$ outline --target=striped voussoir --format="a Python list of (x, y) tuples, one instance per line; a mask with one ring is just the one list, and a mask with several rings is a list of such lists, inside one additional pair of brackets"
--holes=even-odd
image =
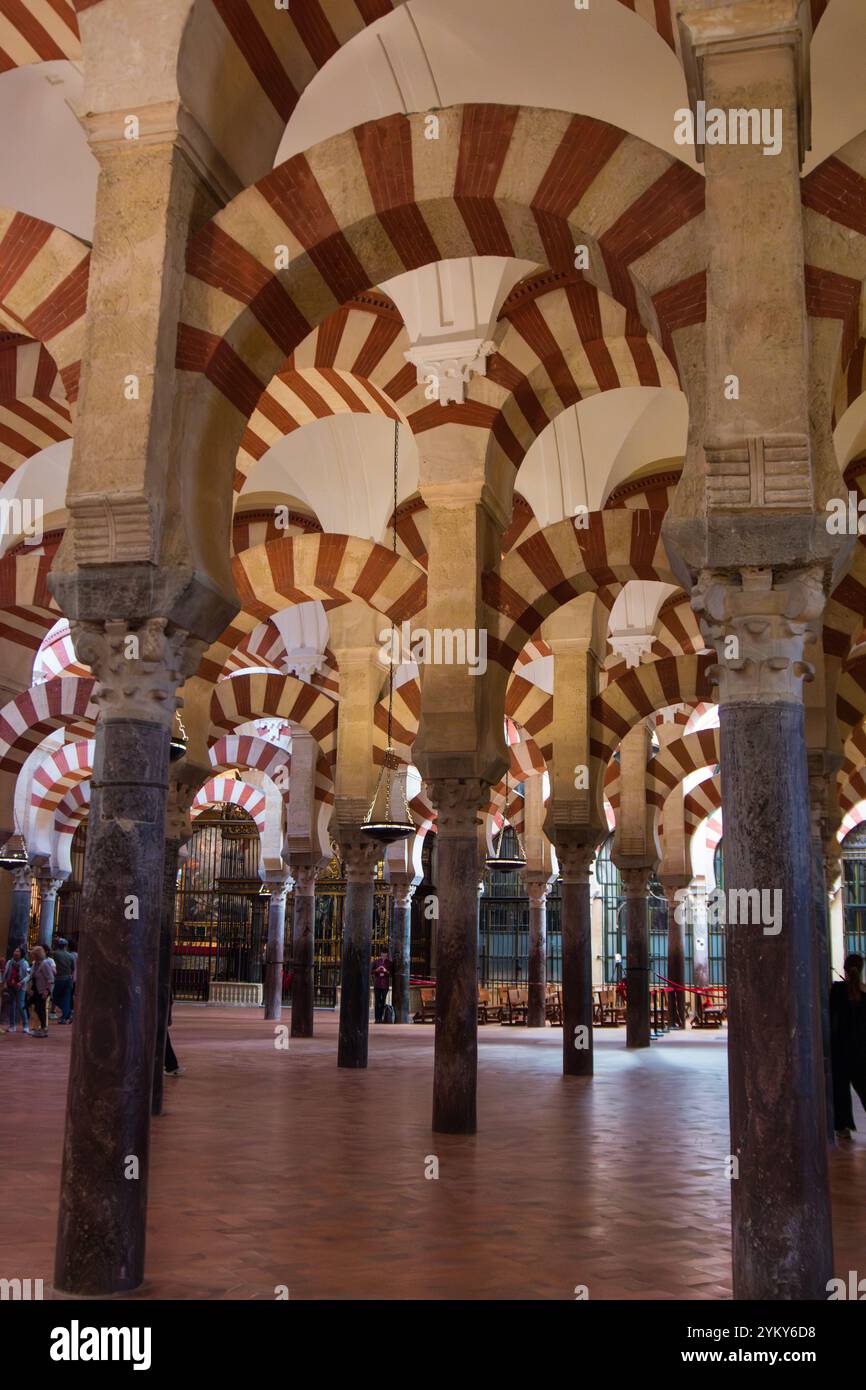
[(530, 446), (563, 410), (601, 392), (627, 387), (643, 386), (679, 389), (678, 374), (658, 344), (635, 318), (634, 312), (576, 274), (560, 276), (561, 283), (551, 283), (547, 273), (544, 292), (534, 297), (519, 295), (524, 284), (531, 288), (532, 278), (517, 287), (517, 297), (508, 299), (499, 318), (508, 324), (497, 352), (488, 359), (486, 377), (475, 377), (470, 388), (471, 397), (498, 407), (490, 426), (496, 445), (517, 469)]
[(74, 648), (68, 622), (65, 618), (56, 624), (56, 630), (51, 633), (42, 641), (33, 665), (33, 682), (63, 675), (81, 677), (86, 677), (91, 674), (90, 669), (78, 661)]
[[(55, 813), (53, 831), (55, 839), (54, 860), (59, 865), (65, 863), (69, 866), (71, 840), (79, 826), (89, 811), (92, 785), (90, 778), (80, 781), (69, 788), (59, 803)], [(61, 848), (65, 840), (65, 847)]]
[[(590, 263), (586, 278), (627, 308), (627, 337), (651, 332), (663, 343), (673, 330), (664, 317), (664, 296), (674, 288), (671, 267), (688, 277), (704, 273), (703, 180), (680, 162), (631, 135), (592, 118), (544, 109), (472, 105), (439, 110), (440, 140), (425, 140), (425, 113), (388, 116), (335, 136), (282, 164), (238, 196), (190, 241), (177, 359), (179, 369), (201, 374), (234, 407), (237, 439), (275, 373), (310, 332), (344, 304), (391, 277), (438, 260), (483, 255), (519, 257), (560, 270), (573, 271), (575, 244), (587, 245)], [(276, 245), (287, 247), (288, 269), (274, 270)]]
[[(282, 674), (294, 674), (288, 668), (289, 656), (284, 637), (270, 618), (266, 623), (259, 624), (230, 654), (219, 679), (223, 679), (238, 671), (264, 668)], [(312, 673), (309, 682), (334, 699), (339, 699), (339, 680), (336, 659), (333, 653), (327, 647), (324, 653), (325, 661), (321, 669)]]
[(0, 328), (43, 343), (58, 368), (68, 403), (77, 399), (82, 349), (90, 252), (87, 246), (69, 233), (39, 219), (7, 209), (0, 209)]
[[(685, 735), (664, 747), (647, 763), (646, 778), (646, 796), (649, 803), (661, 809), (670, 794), (689, 775), (705, 767), (718, 765), (719, 759), (719, 731), (717, 727)], [(619, 765), (613, 759), (607, 766), (604, 783), (604, 793), (614, 809), (618, 808), (621, 795), (621, 780)]]
[(853, 771), (849, 771), (844, 777), (841, 773), (837, 785), (838, 802), (841, 810), (846, 815), (862, 801), (866, 800), (866, 769), (862, 766)]
[(540, 760), (535, 769), (542, 772), (553, 753), (553, 732), (554, 698), (539, 686), (514, 672), (509, 680), (506, 692), (505, 713), (529, 739)]
[(270, 508), (236, 513), (233, 521), (232, 534), (232, 553), (237, 554), (244, 550), (266, 542), (309, 533), (321, 533), (322, 527), (315, 518), (290, 508), (287, 516), (280, 514), (280, 520), (288, 523), (284, 526), (277, 524), (277, 507)]
[[(419, 678), (404, 667), (395, 671), (392, 711), (392, 746), (399, 761), (406, 763), (411, 762), (411, 749), (418, 731), (421, 709), (421, 690)], [(382, 691), (374, 709), (373, 732), (373, 760), (378, 766), (383, 764), (388, 741), (388, 685), (386, 676)]]
[(683, 800), (684, 819), (687, 838), (693, 836), (702, 822), (716, 813), (721, 806), (721, 775), (715, 774), (698, 783)]
[(336, 757), (337, 704), (311, 685), (289, 676), (273, 674), (240, 674), (217, 684), (211, 699), (211, 742), (219, 741), (224, 731), (234, 729), (239, 725), (263, 718), (280, 718), (299, 725), (310, 733), (331, 765)]
[(66, 59), (80, 63), (82, 55), (75, 7), (72, 0), (5, 0), (0, 6), (0, 73), (34, 64)]
[(27, 340), (13, 341), (0, 345), (0, 484), (6, 481), (22, 463), (47, 447), (70, 438), (72, 429), (71, 413), (65, 401), (65, 392), (54, 361), (42, 344)]
[(866, 656), (858, 656), (848, 663), (842, 671), (838, 681), (836, 701), (836, 712), (841, 736), (846, 746), (853, 733), (863, 722), (866, 717)]
[(265, 739), (244, 734), (224, 736), (209, 747), (209, 759), (215, 772), (225, 772), (235, 768), (244, 768), (258, 770), (274, 782), (284, 799), (288, 799), (291, 769), (291, 757), (290, 753)]
[(95, 681), (91, 678), (64, 677), (51, 679), (22, 693), (6, 704), (0, 711), (0, 826), (13, 825), (12, 812), (16, 782), (24, 762), (48, 734), (60, 728), (66, 728), (68, 738), (87, 738), (91, 736), (97, 712), (92, 696)]
[(569, 518), (539, 531), (503, 557), (498, 573), (486, 572), (482, 578), (482, 596), (494, 616), (494, 627), (488, 638), (488, 658), (511, 670), (522, 648), (538, 631), (546, 617), (572, 599), (586, 592), (613, 592), (632, 579), (655, 580), (676, 585), (661, 537), (662, 513), (626, 509), (585, 513), (578, 528)]
[(31, 786), (31, 804), (34, 810), (56, 808), (71, 786), (91, 776), (95, 741), (91, 739), (66, 743), (60, 748), (48, 754), (35, 771)]
[(513, 785), (509, 786), (507, 804), (505, 798), (505, 784), (504, 779), (490, 789), (490, 797), (487, 803), (481, 807), (481, 814), (494, 820), (492, 829), (496, 832), (503, 826), (503, 819), (508, 822), (518, 836), (522, 836), (525, 826), (525, 804), (523, 795), (517, 791)]
[(218, 776), (209, 779), (195, 796), (191, 809), (191, 817), (195, 819), (210, 807), (229, 803), (241, 807), (253, 818), (260, 834), (264, 832), (266, 815), (266, 798), (261, 790), (237, 777), (225, 776)]
[(633, 668), (592, 700), (590, 712), (590, 756), (605, 768), (617, 745), (639, 720), (673, 704), (712, 700), (713, 688), (706, 671), (717, 661), (714, 652), (663, 659)]
[(396, 624), (415, 616), (426, 605), (426, 575), (416, 564), (371, 541), (338, 534), (311, 533), (255, 546), (236, 556), (231, 564), (242, 607), (232, 623), (203, 656), (198, 675), (215, 682), (223, 673), (233, 651), (260, 623), (287, 606), (317, 600), (329, 605), (361, 599)]
[(681, 477), (681, 467), (667, 469), (657, 473), (628, 481), (614, 488), (610, 493), (604, 505), (605, 509), (630, 509), (641, 508), (653, 511), (666, 512)]

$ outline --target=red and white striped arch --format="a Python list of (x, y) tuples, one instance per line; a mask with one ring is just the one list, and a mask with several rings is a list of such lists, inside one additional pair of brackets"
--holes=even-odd
[(33, 663), (33, 679), (34, 683), (55, 677), (64, 676), (89, 677), (91, 673), (88, 667), (79, 662), (73, 646), (68, 620), (62, 618), (42, 641)]
[(227, 776), (218, 776), (208, 780), (194, 798), (191, 809), (191, 818), (195, 819), (212, 806), (227, 803), (237, 805), (246, 811), (255, 822), (260, 835), (264, 833), (266, 820), (266, 798), (260, 789), (238, 778)]
[(7, 209), (0, 209), (0, 329), (36, 340), (44, 345), (57, 365), (68, 401), (75, 401), (78, 391), (89, 264), (89, 248), (69, 233), (39, 219)]
[(216, 743), (225, 731), (260, 718), (280, 718), (290, 723), (296, 723), (308, 731), (317, 742), (330, 766), (336, 758), (337, 704), (310, 685), (288, 676), (255, 674), (236, 676), (217, 685), (211, 698), (211, 740)]
[(48, 447), (71, 437), (71, 414), (55, 362), (43, 344), (16, 336), (0, 344), (0, 484), (6, 482), (23, 462)]
[(46, 757), (33, 774), (31, 788), (31, 804), (34, 810), (52, 810), (58, 806), (70, 787), (91, 776), (95, 741), (91, 739), (66, 743)]
[[(177, 366), (205, 378), (197, 387), (207, 401), (216, 391), (235, 411), (221, 413), (221, 437), (229, 447), (232, 473), (243, 430), (271, 379), (306, 336), (338, 307), (392, 276), (434, 261), (470, 255), (511, 255), (572, 272), (575, 243), (589, 246), (592, 281), (629, 310), (629, 332), (655, 332), (669, 356), (672, 333), (684, 324), (679, 305), (672, 318), (668, 306), (679, 276), (703, 275), (703, 180), (683, 164), (615, 128), (587, 117), (546, 110), (493, 106), (468, 106), (440, 110), (440, 140), (424, 140), (425, 114), (388, 116), (337, 136), (289, 160), (239, 196), (191, 240)], [(274, 243), (288, 247), (289, 270), (274, 270)], [(675, 258), (666, 244), (687, 226), (691, 233)]]
[(273, 541), (244, 551), (233, 559), (233, 573), (243, 609), (217, 641), (204, 654), (197, 674), (213, 681), (219, 679), (232, 652), (262, 621), (289, 605), (318, 600), (328, 605), (360, 599), (397, 624), (421, 611), (426, 603), (426, 575), (418, 566), (378, 544), (345, 535), (315, 533)]
[(488, 657), (511, 670), (523, 646), (535, 636), (547, 616), (582, 593), (595, 592), (606, 598), (627, 581), (641, 579), (676, 584), (661, 537), (663, 514), (640, 510), (615, 510), (587, 513), (582, 519), (586, 524), (578, 528), (569, 518), (538, 532), (504, 556), (498, 573), (485, 573), (482, 579), (483, 598), (496, 617), (488, 642)]
[(77, 679), (67, 677), (53, 679), (32, 688), (16, 697), (0, 710), (0, 834), (12, 834), (15, 785), (23, 763), (48, 734), (59, 728), (65, 728), (69, 737), (87, 738), (91, 736), (97, 713), (96, 707), (91, 698), (95, 682), (90, 678)]
[(679, 703), (695, 703), (699, 700), (712, 698), (712, 685), (707, 672), (716, 661), (715, 653), (702, 655), (667, 658), (634, 668), (594, 698), (591, 705), (590, 732), (590, 756), (605, 768), (617, 745), (637, 722), (658, 710)]
[(287, 751), (264, 739), (245, 734), (241, 735), (228, 735), (218, 740), (209, 747), (210, 762), (215, 771), (224, 772), (237, 767), (258, 770), (273, 780), (284, 799), (288, 799), (291, 770), (291, 755)]
[(79, 63), (82, 55), (75, 7), (72, 0), (6, 0), (0, 7), (0, 74), (13, 69), (39, 63), (67, 59)]

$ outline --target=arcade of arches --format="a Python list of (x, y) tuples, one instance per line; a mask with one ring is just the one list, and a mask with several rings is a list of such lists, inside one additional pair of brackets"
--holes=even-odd
[[(520, 0), (237, 0), (0, 0), (0, 120), (17, 134), (0, 153), (0, 686), (0, 785), (6, 950), (66, 936), (80, 947), (73, 1026), (37, 1045), (3, 1036), (20, 1085), (39, 1046), (61, 1088), (69, 1065), (53, 1287), (71, 1297), (134, 1292), (144, 1280), (149, 1170), (184, 1103), (162, 1115), (166, 1020), (230, 1040), (241, 1018), (272, 1054), (281, 1019), (290, 1028), (283, 1077), (315, 1055), (326, 1130), (334, 1070), (374, 1073), (386, 1033), (389, 1070), (412, 1069), (434, 1136), (484, 1136), (485, 1047), (516, 1073), (547, 1044), (537, 1123), (551, 1087), (579, 1119), (618, 1057), (644, 1068), (648, 1104), (672, 1104), (651, 1061), (659, 1053), (727, 1052), (730, 1130), (717, 1145), (739, 1161), (731, 1192), (730, 1288), (738, 1299), (823, 1299), (834, 1270), (831, 1188), (866, 1196), (861, 1134), (837, 1176), (826, 998), (846, 953), (866, 944), (866, 549), (856, 521), (866, 490), (866, 98), (861, 75), (866, 18), (858, 0), (593, 0), (589, 9), (536, 0), (529, 32)], [(678, 144), (676, 113), (699, 106), (773, 114), (780, 143)], [(389, 955), (394, 1027), (373, 1023), (369, 965)], [(412, 833), (386, 842), (369, 825), (409, 817)], [(370, 1105), (373, 1090), (342, 1091), (337, 1105)], [(692, 1103), (684, 1092), (667, 1120), (676, 1129)], [(127, 1155), (139, 1156), (141, 1180), (124, 1181)]]

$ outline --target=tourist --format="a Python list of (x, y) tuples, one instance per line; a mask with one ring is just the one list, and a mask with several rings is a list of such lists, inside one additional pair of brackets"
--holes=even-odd
[(9, 1027), (3, 1031), (14, 1034), (17, 1030), (19, 1015), (23, 1025), (23, 1032), (29, 1034), (30, 1030), (26, 1001), (27, 982), (30, 974), (30, 967), (21, 949), (16, 947), (6, 965), (3, 978), (5, 991), (9, 1000)]
[(39, 1022), (39, 1028), (32, 1031), (32, 1036), (47, 1037), (46, 1012), (48, 1001), (55, 984), (55, 971), (53, 961), (48, 957), (44, 948), (36, 945), (30, 953), (32, 966), (29, 984), (29, 1000)]
[(382, 952), (373, 962), (371, 971), (373, 980), (375, 1009), (374, 1018), (376, 1023), (383, 1023), (387, 996), (391, 983), (391, 963), (386, 954)]
[(169, 1001), (164, 1061), (165, 1074), (177, 1077), (183, 1074), (179, 1064), (171, 1042), (169, 1029), (172, 1019), (172, 1007), (173, 1001), (170, 997)]
[(833, 983), (830, 992), (831, 1052), (833, 1082), (834, 1126), (839, 1138), (850, 1139), (854, 1128), (851, 1088), (855, 1090), (862, 1103), (866, 1107), (866, 1002), (862, 981), (864, 961), (860, 954), (849, 954), (843, 963), (844, 980)]
[(68, 941), (64, 938), (58, 938), (54, 955), (56, 978), (53, 996), (55, 1008), (60, 1012), (60, 1024), (68, 1024), (71, 1020), (71, 1014), (75, 965), (75, 960), (68, 948)]

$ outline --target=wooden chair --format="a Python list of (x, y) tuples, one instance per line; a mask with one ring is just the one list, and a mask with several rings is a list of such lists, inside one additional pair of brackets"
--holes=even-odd
[(559, 986), (550, 984), (546, 986), (545, 1005), (545, 1018), (554, 1026), (562, 1026), (562, 1005), (561, 990)]
[(501, 1022), (510, 1025), (526, 1023), (528, 1010), (528, 993), (526, 989), (520, 988), (507, 987), (505, 1003), (502, 1011)]
[(501, 1021), (501, 1006), (492, 1002), (488, 988), (478, 987), (478, 1024), (484, 1024)]
[(720, 1028), (726, 1017), (726, 1008), (724, 998), (711, 993), (695, 992), (695, 1013), (692, 1020), (692, 1028)]
[(436, 988), (420, 988), (420, 1009), (414, 1016), (413, 1021), (417, 1023), (435, 1023), (436, 1017)]

